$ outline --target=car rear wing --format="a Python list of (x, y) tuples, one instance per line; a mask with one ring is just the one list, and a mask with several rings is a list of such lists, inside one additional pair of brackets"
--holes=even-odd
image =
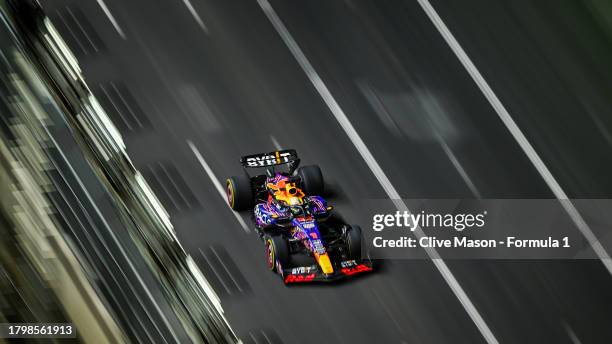
[(240, 162), (244, 167), (253, 168), (265, 168), (267, 167), (285, 164), (294, 164), (300, 161), (299, 160), (296, 151), (293, 149), (289, 149), (285, 150), (281, 150), (268, 153), (264, 153), (249, 155), (241, 157)]

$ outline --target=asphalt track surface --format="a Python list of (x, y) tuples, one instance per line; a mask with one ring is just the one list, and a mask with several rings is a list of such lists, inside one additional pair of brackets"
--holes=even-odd
[[(179, 237), (220, 296), (229, 321), (245, 343), (485, 343), (485, 339), (438, 270), (428, 261), (386, 261), (378, 273), (336, 285), (284, 287), (278, 277), (266, 271), (262, 242), (237, 221), (189, 144), (189, 139), (220, 183), (227, 175), (238, 174), (240, 155), (283, 148), (296, 148), (304, 163), (318, 163), (334, 192), (330, 200), (344, 217), (367, 228), (369, 220), (360, 215), (355, 200), (388, 197), (376, 178), (256, 1), (138, 0), (48, 0), (42, 4), (79, 59), (87, 81), (124, 136), (129, 153), (169, 211)], [(416, 0), (404, 1), (311, 1), (270, 3), (399, 194), (405, 198), (551, 198), (555, 197)], [(611, 97), (612, 79), (610, 39), (586, 3), (580, 1), (546, 2), (467, 0), (431, 2), (567, 194), (574, 198), (609, 198), (612, 194)], [(612, 341), (612, 278), (600, 261), (447, 261), (447, 266), (499, 343), (608, 343)]]

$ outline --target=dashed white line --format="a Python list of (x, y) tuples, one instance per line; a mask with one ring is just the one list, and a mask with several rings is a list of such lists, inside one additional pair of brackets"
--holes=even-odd
[(209, 34), (209, 31), (207, 27), (191, 3), (190, 0), (183, 0), (184, 3), (198, 24), (203, 30), (206, 34)]
[[(400, 211), (410, 211), (401, 199), (401, 197), (350, 122), (348, 118), (336, 101), (322, 80), (267, 0), (257, 0), (260, 6), (311, 82), (345, 132), (348, 136), (389, 197)], [(486, 341), (490, 344), (497, 344), (498, 342), (492, 332), (446, 264), (440, 257), (435, 249), (426, 249), (427, 253), (431, 260), (475, 324)], [(417, 238), (421, 238), (424, 234), (421, 228), (417, 228), (414, 233)]]
[(120, 27), (103, 0), (97, 0), (97, 2), (109, 20), (121, 37), (123, 40), (127, 39), (123, 31)]
[(580, 230), (610, 274), (612, 274), (612, 260), (588, 225), (570, 200), (567, 195), (525, 136), (494, 92), (438, 14), (428, 0), (417, 0), (421, 6), (440, 33), (451, 49), (455, 54), (494, 109), (502, 121), (556, 197), (560, 202), (578, 229)]
[[(224, 189), (212, 170), (199, 151), (192, 142), (188, 140), (187, 143), (192, 151), (212, 182), (219, 194), (222, 198), (225, 203), (226, 201), (226, 193)], [(240, 225), (246, 233), (250, 233), (251, 231), (245, 222), (239, 214), (232, 210), (231, 211)]]

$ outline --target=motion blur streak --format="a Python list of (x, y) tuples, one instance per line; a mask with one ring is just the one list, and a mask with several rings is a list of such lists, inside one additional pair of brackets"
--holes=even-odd
[(443, 150), (453, 165), (465, 182), (466, 184), (472, 192), (472, 193), (477, 199), (481, 199), (482, 197), (481, 193), (477, 188), (474, 183), (461, 164), (444, 139), (437, 131), (435, 134)]
[(455, 38), (428, 0), (418, 0), (423, 9), (451, 48), (492, 106), (510, 132), (552, 191), (556, 198), (560, 200), (564, 208), (577, 227), (585, 237), (595, 252), (610, 274), (612, 275), (612, 260), (602, 245), (552, 174), (499, 99), (483, 77), (467, 54)]
[(208, 34), (208, 29), (206, 25), (204, 23), (200, 16), (196, 11), (190, 1), (191, 0), (183, 0), (184, 3), (200, 27)]
[(103, 0), (97, 0), (98, 3), (101, 8), (112, 24), (116, 30), (123, 39), (127, 39), (127, 38), (123, 31), (110, 11)]
[[(387, 194), (399, 211), (411, 212), (403, 201), (401, 197), (355, 129), (322, 80), (267, 0), (257, 0), (260, 6), (314, 86), (361, 155)], [(432, 248), (426, 248), (427, 254), (461, 303), (487, 342), (491, 344), (496, 344), (498, 341), (489, 327), (446, 264), (439, 256), (436, 250)], [(421, 228), (417, 227), (413, 233), (418, 239), (425, 235)]]

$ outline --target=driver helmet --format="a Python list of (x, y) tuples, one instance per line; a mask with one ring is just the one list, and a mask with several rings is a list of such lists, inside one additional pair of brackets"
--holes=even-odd
[(287, 182), (289, 183), (285, 183), (285, 189), (288, 195), (292, 195), (293, 196), (299, 194), (299, 190), (294, 182)]

